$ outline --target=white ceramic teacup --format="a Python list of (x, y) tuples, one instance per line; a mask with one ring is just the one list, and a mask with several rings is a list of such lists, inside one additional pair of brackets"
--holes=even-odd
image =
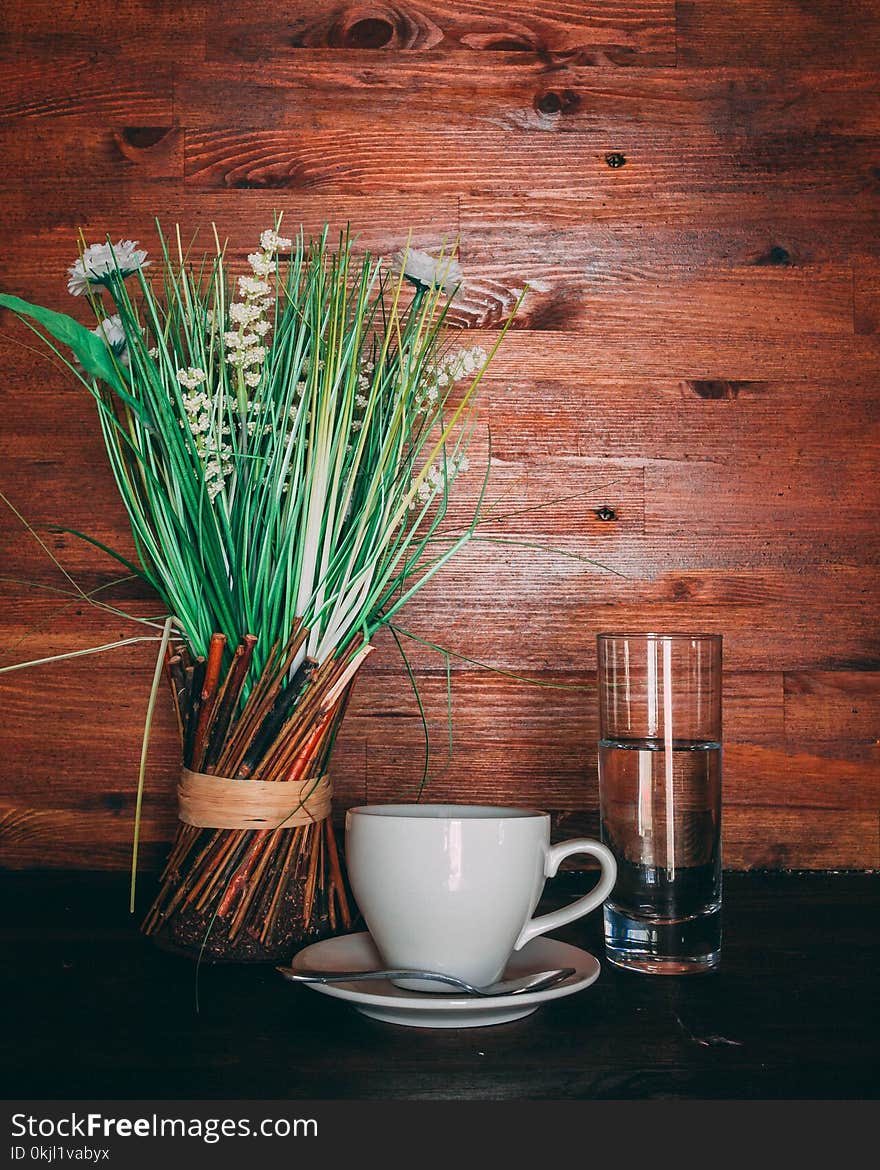
[[(541, 811), (476, 805), (393, 804), (357, 807), (346, 816), (346, 862), (355, 897), (384, 963), (389, 967), (440, 971), (481, 986), (499, 979), (512, 952), (521, 949), (530, 939), (577, 919), (601, 905), (615, 884), (616, 866), (610, 850), (594, 840), (576, 839), (550, 846), (550, 815)], [(547, 878), (555, 875), (562, 860), (579, 852), (597, 857), (603, 870), (598, 885), (587, 895), (561, 909), (532, 919)], [(401, 986), (416, 990), (443, 991), (434, 983), (401, 980)]]

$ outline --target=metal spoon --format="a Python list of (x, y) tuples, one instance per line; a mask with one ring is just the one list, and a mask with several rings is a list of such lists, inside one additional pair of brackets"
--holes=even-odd
[(297, 971), (289, 967), (277, 967), (284, 978), (292, 982), (317, 984), (355, 981), (419, 979), (443, 983), (477, 997), (507, 996), (543, 990), (560, 982), (577, 972), (574, 968), (553, 969), (514, 979), (504, 980), (483, 986), (476, 986), (454, 976), (430, 971), (402, 969), (320, 972)]

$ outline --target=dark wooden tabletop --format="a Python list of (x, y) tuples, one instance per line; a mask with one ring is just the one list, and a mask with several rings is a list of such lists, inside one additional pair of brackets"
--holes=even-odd
[[(491, 1100), (617, 1098), (876, 1098), (878, 928), (879, 878), (867, 874), (795, 875), (729, 874), (725, 880), (725, 937), (722, 969), (713, 975), (682, 978), (646, 977), (617, 971), (606, 965), (593, 988), (545, 1006), (531, 1018), (496, 1027), (450, 1031), (402, 1028), (369, 1020), (337, 1001), (285, 983), (270, 967), (203, 967), (199, 974), (200, 1012), (195, 1012), (195, 968), (191, 962), (160, 951), (140, 936), (127, 911), (127, 881), (116, 875), (7, 874), (2, 877), (3, 1063), (5, 1097), (49, 1099), (440, 1099)], [(595, 915), (559, 936), (602, 957), (599, 916)]]

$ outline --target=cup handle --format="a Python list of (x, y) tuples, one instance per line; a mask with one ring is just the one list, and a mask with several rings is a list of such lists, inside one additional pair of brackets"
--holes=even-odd
[(551, 847), (547, 851), (545, 863), (545, 876), (549, 878), (555, 876), (562, 861), (572, 854), (588, 854), (599, 859), (602, 871), (598, 885), (589, 893), (568, 906), (530, 920), (523, 929), (513, 949), (517, 951), (533, 938), (573, 921), (587, 914), (600, 905), (612, 891), (617, 875), (617, 866), (613, 855), (609, 849), (599, 842), (587, 839), (573, 839)]

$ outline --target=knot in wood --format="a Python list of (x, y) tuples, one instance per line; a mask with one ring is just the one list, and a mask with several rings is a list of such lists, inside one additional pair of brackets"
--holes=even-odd
[(617, 520), (617, 515), (615, 510), (605, 505), (603, 505), (594, 510), (595, 514), (600, 521), (607, 522)]
[(576, 92), (570, 89), (559, 91), (548, 91), (538, 94), (535, 99), (535, 107), (538, 112), (549, 115), (572, 112), (579, 106), (580, 100)]
[(387, 18), (377, 15), (363, 18), (357, 21), (346, 29), (344, 38), (346, 47), (369, 49), (377, 49), (388, 45), (395, 36), (395, 26)]
[(343, 11), (327, 26), (320, 20), (305, 39), (310, 47), (323, 47), (370, 50), (387, 49), (410, 49), (417, 46), (428, 47), (436, 38), (436, 32), (429, 25), (421, 26), (417, 17), (411, 18), (395, 5), (367, 4), (355, 6)]
[(606, 164), (611, 168), (616, 169), (626, 165), (626, 158), (624, 154), (620, 152), (610, 152), (605, 155)]

